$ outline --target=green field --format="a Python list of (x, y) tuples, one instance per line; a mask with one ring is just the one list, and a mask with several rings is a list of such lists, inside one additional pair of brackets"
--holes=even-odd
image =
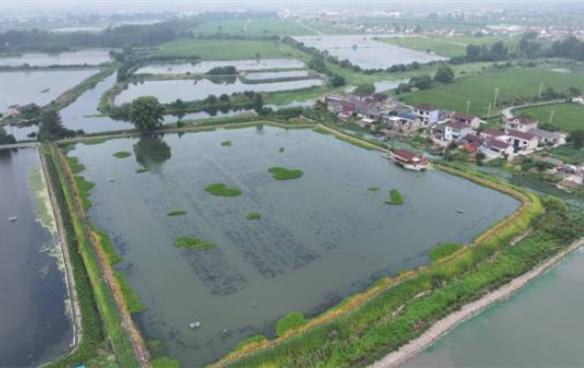
[(327, 24), (314, 24), (306, 25), (288, 20), (268, 19), (235, 19), (230, 20), (207, 22), (201, 24), (193, 28), (193, 32), (198, 35), (215, 35), (219, 33), (225, 34), (257, 37), (258, 36), (293, 36), (316, 35), (320, 33), (329, 34), (335, 34), (348, 33), (344, 30)]
[(203, 60), (232, 60), (255, 59), (258, 54), (263, 58), (281, 58), (289, 56), (292, 52), (289, 47), (281, 44), (277, 41), (241, 40), (223, 40), (201, 39), (183, 39), (162, 44), (153, 54), (154, 57), (165, 57), (188, 58), (197, 56)]
[(518, 114), (526, 113), (542, 123), (550, 123), (550, 119), (552, 110), (554, 112), (553, 119), (550, 124), (555, 126), (560, 130), (568, 132), (584, 129), (584, 106), (576, 104), (552, 104), (548, 105), (537, 106), (516, 110)]
[(482, 116), (487, 116), (489, 103), (493, 102), (495, 89), (499, 88), (498, 106), (511, 105), (515, 96), (534, 96), (538, 94), (541, 82), (546, 87), (552, 87), (558, 91), (564, 91), (570, 87), (584, 88), (584, 76), (550, 71), (539, 69), (511, 69), (513, 70), (490, 71), (474, 76), (470, 76), (459, 79), (452, 84), (436, 86), (427, 90), (413, 92), (404, 96), (404, 101), (410, 105), (426, 103), (435, 105), (441, 108), (459, 111), (466, 111), (467, 101), (470, 101), (470, 113)]
[(512, 38), (494, 37), (453, 36), (417, 36), (415, 37), (384, 38), (382, 41), (390, 44), (424, 52), (429, 52), (446, 57), (452, 57), (465, 55), (467, 46), (472, 44), (475, 45), (491, 45), (499, 41), (504, 41), (508, 46), (510, 50), (514, 50), (517, 45), (517, 39)]

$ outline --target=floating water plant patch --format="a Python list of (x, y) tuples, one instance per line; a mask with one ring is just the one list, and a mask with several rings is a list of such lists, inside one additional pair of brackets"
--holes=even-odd
[(212, 194), (217, 196), (221, 196), (232, 197), (241, 195), (241, 191), (237, 188), (229, 188), (226, 184), (222, 183), (214, 183), (209, 185), (204, 189), (208, 192)]
[(299, 178), (303, 176), (303, 171), (299, 170), (292, 170), (282, 167), (273, 167), (268, 170), (272, 175), (274, 179), (281, 180), (288, 180), (295, 179)]
[(122, 159), (122, 158), (126, 158), (131, 156), (131, 153), (126, 151), (120, 151), (113, 154), (114, 157)]
[(402, 195), (395, 189), (392, 189), (389, 194), (389, 198), (385, 201), (385, 203), (393, 205), (401, 205), (404, 203)]
[(166, 215), (171, 217), (178, 216), (182, 216), (187, 214), (187, 211), (183, 210), (174, 210), (170, 212)]
[(194, 237), (190, 236), (187, 236), (176, 239), (174, 245), (181, 248), (185, 248), (193, 250), (208, 250), (214, 248), (216, 244)]

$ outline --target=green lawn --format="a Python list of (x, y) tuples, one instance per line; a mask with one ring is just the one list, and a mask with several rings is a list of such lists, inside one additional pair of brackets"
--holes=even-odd
[(563, 131), (570, 132), (581, 129), (584, 129), (584, 106), (576, 104), (551, 104), (549, 105), (545, 105), (516, 110), (517, 113), (526, 113), (530, 115), (535, 119), (543, 123), (550, 123), (551, 112), (554, 111), (553, 119), (551, 123), (559, 129)]
[(514, 50), (517, 45), (517, 39), (504, 37), (483, 37), (461, 36), (418, 36), (414, 37), (385, 38), (381, 40), (387, 43), (411, 49), (425, 52), (429, 52), (446, 57), (451, 57), (465, 55), (467, 46), (471, 44), (478, 45), (491, 45), (499, 41), (504, 41), (508, 46), (510, 50)]
[(493, 102), (495, 89), (499, 88), (498, 106), (505, 105), (511, 105), (515, 96), (533, 96), (538, 94), (541, 82), (546, 87), (552, 87), (558, 91), (563, 91), (572, 86), (582, 89), (584, 85), (584, 76), (572, 74), (562, 73), (539, 69), (513, 69), (511, 70), (495, 70), (472, 76), (461, 78), (451, 84), (437, 86), (427, 90), (414, 92), (404, 95), (404, 100), (407, 104), (414, 105), (425, 103), (432, 104), (444, 109), (449, 109), (459, 111), (466, 111), (467, 101), (470, 101), (470, 113), (486, 117), (488, 110), (488, 105)]
[(562, 160), (566, 163), (578, 165), (584, 162), (584, 149), (578, 150), (574, 148), (573, 144), (569, 143), (568, 145), (561, 146), (554, 148), (550, 151), (550, 155), (555, 158)]
[(277, 41), (239, 40), (190, 39), (182, 39), (163, 44), (154, 52), (153, 56), (184, 58), (197, 56), (204, 60), (232, 60), (255, 59), (258, 54), (263, 58), (284, 58), (291, 54), (289, 47), (281, 44)]
[(314, 24), (306, 25), (288, 20), (268, 19), (234, 19), (230, 20), (205, 22), (192, 29), (194, 33), (200, 35), (214, 35), (220, 33), (233, 35), (250, 36), (293, 36), (316, 35), (320, 32), (326, 34), (336, 34), (347, 33), (349, 32), (329, 24)]

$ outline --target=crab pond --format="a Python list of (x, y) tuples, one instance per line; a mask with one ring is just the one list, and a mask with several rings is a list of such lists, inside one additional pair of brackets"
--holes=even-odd
[[(256, 127), (158, 136), (111, 139), (99, 144), (77, 143), (68, 153), (86, 167), (79, 175), (96, 184), (90, 193), (92, 205), (88, 213), (95, 226), (109, 234), (123, 261), (115, 267), (126, 276), (147, 309), (134, 315), (147, 340), (162, 340), (170, 355), (189, 366), (200, 366), (218, 359), (247, 337), (259, 334), (274, 336), (276, 322), (288, 313), (298, 311), (310, 318), (337, 304), (344, 298), (364, 290), (380, 278), (429, 263), (428, 251), (434, 246), (448, 242), (466, 243), (517, 209), (519, 203), (513, 198), (438, 170), (416, 173), (401, 169), (379, 154), (309, 129), (285, 129), (261, 125)], [(176, 246), (177, 239), (191, 237), (205, 244), (204, 250)], [(387, 205), (388, 194), (394, 188), (403, 195), (403, 206)], [(279, 179), (275, 172), (284, 172), (283, 177)], [(217, 193), (211, 189), (223, 184)], [(189, 328), (199, 321), (200, 328)]]

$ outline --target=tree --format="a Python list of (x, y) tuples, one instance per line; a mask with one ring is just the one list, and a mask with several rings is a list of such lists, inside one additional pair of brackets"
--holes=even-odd
[(519, 42), (518, 47), (519, 51), (520, 51), (526, 56), (530, 58), (537, 57), (541, 49), (541, 44), (537, 41), (538, 34), (535, 32), (526, 32), (522, 37)]
[(434, 80), (443, 83), (449, 83), (453, 82), (455, 75), (454, 70), (446, 64), (442, 64), (438, 69), (434, 77)]
[(375, 87), (374, 85), (369, 83), (370, 84), (361, 84), (357, 86), (353, 92), (354, 94), (361, 95), (370, 95), (374, 93), (375, 93)]
[(255, 112), (260, 113), (262, 113), (261, 112), (263, 108), (263, 99), (261, 95), (262, 94), (256, 93), (253, 97), (252, 104)]
[(61, 118), (58, 111), (51, 109), (42, 111), (40, 118), (40, 126), (38, 134), (38, 138), (43, 141), (49, 140), (53, 140), (61, 138), (75, 135), (74, 132), (67, 129), (63, 126)]
[(7, 134), (6, 130), (1, 126), (0, 127), (0, 144), (12, 144), (16, 143), (16, 140), (13, 135)]
[(307, 64), (309, 68), (319, 73), (326, 73), (327, 69), (324, 60), (320, 55), (316, 54), (311, 57), (311, 58)]
[(335, 88), (338, 87), (342, 86), (346, 84), (345, 78), (342, 76), (338, 74), (333, 74), (329, 82), (331, 87)]
[(421, 75), (415, 76), (411, 78), (409, 83), (410, 87), (416, 88), (421, 90), (430, 88), (432, 86), (433, 82), (432, 77), (428, 74), (425, 74)]
[(478, 164), (482, 165), (482, 164), (486, 158), (486, 154), (481, 151), (477, 151), (475, 155), (475, 158)]
[(157, 128), (162, 124), (164, 111), (164, 106), (160, 103), (156, 97), (150, 96), (144, 96), (136, 99), (131, 103), (129, 115), (131, 121), (139, 131), (149, 131)]
[(579, 150), (583, 148), (584, 146), (584, 130), (576, 130), (570, 135), (570, 139), (572, 142), (574, 146), (574, 148)]

